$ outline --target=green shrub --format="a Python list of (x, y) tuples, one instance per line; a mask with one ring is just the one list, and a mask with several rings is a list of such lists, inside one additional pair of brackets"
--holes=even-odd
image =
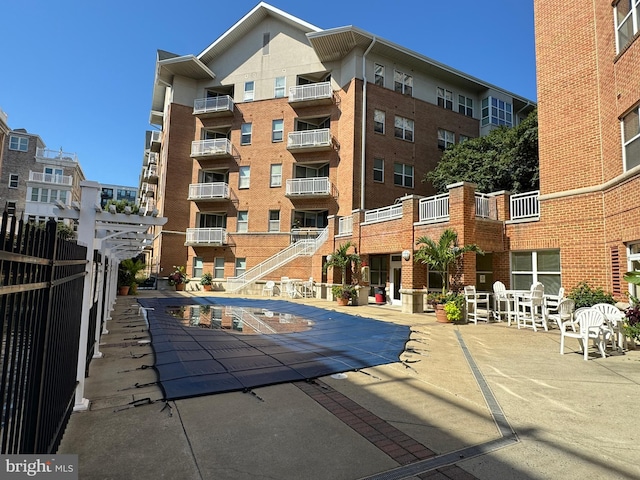
[(462, 311), (455, 301), (449, 301), (444, 305), (444, 309), (448, 320), (452, 322), (456, 322), (462, 320)]
[(575, 301), (575, 308), (586, 307), (590, 307), (596, 304), (601, 303), (615, 304), (616, 302), (613, 297), (612, 294), (604, 292), (603, 288), (593, 288), (586, 282), (581, 282), (569, 292), (568, 297), (569, 298)]

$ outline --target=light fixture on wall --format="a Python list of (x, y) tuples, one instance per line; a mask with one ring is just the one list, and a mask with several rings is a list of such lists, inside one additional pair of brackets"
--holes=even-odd
[(404, 250), (402, 253), (402, 258), (406, 261), (408, 261), (411, 257), (411, 252), (408, 250)]

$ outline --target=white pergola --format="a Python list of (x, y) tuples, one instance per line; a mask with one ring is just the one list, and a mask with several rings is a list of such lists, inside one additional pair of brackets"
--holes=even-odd
[[(93, 305), (104, 305), (104, 310), (96, 315), (95, 346), (93, 358), (103, 357), (99, 347), (101, 335), (108, 333), (107, 324), (116, 299), (118, 266), (123, 259), (135, 257), (151, 244), (153, 239), (152, 235), (147, 233), (150, 227), (165, 225), (167, 218), (132, 214), (127, 207), (126, 213), (116, 213), (115, 208), (105, 212), (100, 206), (100, 184), (92, 181), (81, 181), (81, 203), (73, 202), (71, 206), (58, 203), (53, 213), (60, 219), (78, 220), (78, 244), (87, 246), (87, 261), (84, 280), (82, 314), (78, 358), (76, 395), (74, 411), (87, 410), (90, 401), (84, 397), (84, 391), (90, 312)], [(101, 253), (103, 259), (97, 264), (98, 272), (93, 271), (94, 259), (94, 249)], [(101, 282), (106, 277), (106, 286)]]

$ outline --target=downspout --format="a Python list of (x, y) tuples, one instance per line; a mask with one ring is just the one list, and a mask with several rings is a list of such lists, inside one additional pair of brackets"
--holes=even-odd
[(361, 191), (360, 208), (363, 212), (365, 208), (365, 180), (366, 176), (365, 167), (365, 156), (366, 134), (367, 95), (366, 59), (366, 57), (376, 42), (376, 37), (373, 36), (371, 43), (363, 55), (362, 60), (363, 87), (362, 102), (362, 109), (361, 142)]

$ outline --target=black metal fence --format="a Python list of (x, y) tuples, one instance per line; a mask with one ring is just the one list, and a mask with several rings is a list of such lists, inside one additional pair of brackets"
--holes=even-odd
[[(0, 314), (1, 328), (0, 373), (0, 400), (2, 407), (0, 419), (0, 453), (55, 453), (74, 406), (78, 361), (78, 356), (87, 248), (70, 241), (61, 240), (56, 233), (56, 221), (50, 220), (44, 228), (18, 222), (4, 212), (0, 229)], [(92, 352), (94, 339), (90, 337), (88, 345)]]

